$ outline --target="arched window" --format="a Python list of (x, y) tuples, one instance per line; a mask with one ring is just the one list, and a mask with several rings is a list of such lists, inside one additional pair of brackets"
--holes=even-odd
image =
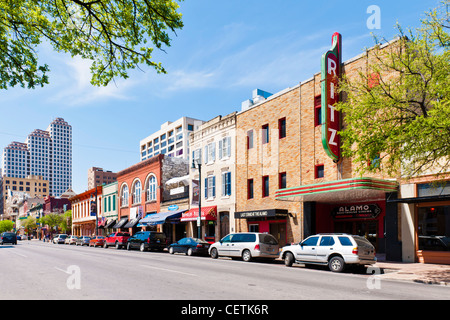
[(128, 186), (125, 184), (124, 186), (123, 184), (121, 195), (121, 206), (128, 206), (129, 192)]
[(148, 179), (146, 186), (146, 201), (156, 201), (156, 192), (157, 184), (156, 177), (153, 175), (151, 175)]
[(134, 184), (133, 186), (132, 195), (132, 204), (142, 203), (141, 202), (141, 183), (138, 179)]

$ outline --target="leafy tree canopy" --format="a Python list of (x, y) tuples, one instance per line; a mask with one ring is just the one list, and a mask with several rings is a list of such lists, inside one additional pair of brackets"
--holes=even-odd
[(345, 125), (341, 133), (343, 144), (343, 154), (352, 159), (359, 169), (360, 173), (381, 171), (393, 176), (411, 177), (418, 174), (431, 173), (437, 174), (450, 171), (450, 43), (450, 21), (449, 10), (450, 0), (444, 0), (439, 8), (429, 11), (417, 30), (404, 32), (399, 25), (399, 38), (386, 46), (377, 44), (369, 53), (368, 69), (352, 79), (344, 77), (339, 86), (344, 98), (336, 108), (344, 113)]
[(170, 46), (169, 29), (173, 32), (183, 27), (176, 0), (123, 0), (119, 1), (93, 0), (10, 0), (0, 2), (0, 88), (4, 89), (18, 85), (30, 88), (47, 84), (49, 68), (47, 64), (39, 65), (37, 47), (45, 39), (53, 46), (54, 50), (92, 60), (91, 71), (92, 75), (91, 83), (98, 86), (105, 86), (116, 77), (128, 78), (127, 71), (143, 65), (154, 67), (158, 73), (166, 72), (161, 64), (152, 60), (153, 47), (163, 50), (163, 46)]

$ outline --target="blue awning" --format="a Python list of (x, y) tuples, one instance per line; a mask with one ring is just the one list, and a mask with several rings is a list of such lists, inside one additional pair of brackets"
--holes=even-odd
[(139, 221), (139, 224), (144, 225), (156, 225), (165, 223), (167, 219), (180, 218), (183, 212), (188, 211), (186, 210), (177, 210), (179, 211), (174, 211), (162, 212), (154, 214), (149, 215)]

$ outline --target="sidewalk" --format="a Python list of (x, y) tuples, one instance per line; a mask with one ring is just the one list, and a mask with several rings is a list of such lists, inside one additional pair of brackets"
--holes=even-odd
[(381, 261), (372, 266), (381, 268), (381, 274), (378, 276), (382, 279), (387, 279), (409, 281), (428, 284), (435, 284), (447, 286), (450, 286), (450, 265), (433, 264), (413, 263), (393, 262), (385, 261)]

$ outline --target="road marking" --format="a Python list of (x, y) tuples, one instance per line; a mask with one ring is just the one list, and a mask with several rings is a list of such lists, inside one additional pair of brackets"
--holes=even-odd
[(14, 251), (10, 251), (13, 253), (19, 256), (24, 257), (26, 258), (27, 256), (16, 252)]
[(163, 268), (156, 267), (147, 265), (140, 265), (140, 266), (148, 268), (160, 270), (170, 272), (182, 274), (190, 276), (199, 276), (196, 274), (188, 273), (174, 270)]

